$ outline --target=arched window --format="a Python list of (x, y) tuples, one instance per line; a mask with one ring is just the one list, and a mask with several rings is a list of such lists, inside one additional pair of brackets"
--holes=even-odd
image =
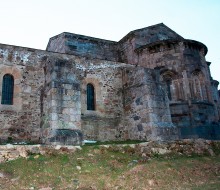
[(172, 89), (175, 84), (174, 81), (174, 77), (175, 79), (176, 75), (173, 71), (169, 70), (164, 71), (161, 75), (162, 75), (162, 80), (164, 83), (167, 96), (170, 101), (174, 100), (175, 94), (177, 97), (177, 93), (172, 90), (174, 89)]
[(172, 82), (171, 79), (168, 79), (164, 82), (166, 83), (166, 87), (167, 93), (169, 100), (172, 100), (171, 91), (171, 86)]
[(13, 104), (13, 100), (14, 86), (14, 79), (12, 75), (8, 74), (7, 74), (3, 76), (2, 91), (2, 97), (1, 104), (11, 105)]
[(93, 85), (89, 83), (88, 85), (87, 83), (87, 110), (95, 110), (95, 97), (94, 86)]

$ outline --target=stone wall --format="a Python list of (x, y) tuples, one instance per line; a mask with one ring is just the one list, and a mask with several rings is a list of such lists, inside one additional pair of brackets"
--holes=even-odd
[[(166, 93), (164, 92), (163, 85), (159, 80), (159, 73), (152, 70), (125, 64), (117, 64), (107, 61), (97, 61), (92, 63), (88, 61), (85, 69), (85, 78), (82, 84), (82, 92), (81, 96), (82, 104), (82, 130), (86, 138), (91, 139), (97, 139), (102, 141), (111, 140), (138, 139), (176, 139), (178, 136), (178, 131), (172, 124), (169, 110), (169, 106), (166, 100)], [(96, 107), (94, 111), (86, 110), (86, 84), (90, 83), (95, 86)]]
[[(2, 79), (5, 74), (11, 74), (14, 78), (14, 90), (13, 105), (4, 105), (0, 104), (0, 137), (1, 141), (17, 139), (15, 140), (19, 141), (27, 140), (35, 141), (39, 141), (40, 121), (40, 100), (38, 88), (44, 83), (44, 77), (43, 70), (40, 66), (41, 62), (42, 51), (31, 49), (4, 45), (0, 45), (0, 86), (2, 87)], [(1, 100), (2, 89), (0, 87), (0, 98)]]
[[(122, 81), (122, 64), (117, 64), (113, 62), (105, 61), (100, 61), (96, 60), (85, 65), (85, 73), (84, 78), (81, 85), (82, 93), (81, 97), (82, 101), (82, 117), (81, 115), (82, 123), (82, 128), (85, 138), (91, 139), (108, 140), (115, 140), (118, 136), (118, 127), (123, 117), (123, 110)], [(87, 110), (86, 93), (86, 85), (90, 83), (95, 87), (95, 110)]]
[(164, 85), (159, 80), (159, 73), (155, 71), (148, 69), (140, 67), (131, 67), (125, 69), (123, 73), (124, 102), (125, 124), (124, 130), (127, 130), (130, 139), (149, 140), (174, 139), (178, 138), (178, 131), (172, 123), (170, 113), (169, 106), (166, 93), (164, 90)]
[[(44, 93), (46, 97), (44, 102), (48, 105), (44, 109), (44, 116), (48, 119), (44, 123), (45, 128), (43, 130), (43, 137), (46, 143), (56, 143), (57, 140), (60, 144), (61, 139), (57, 139), (57, 133), (61, 134), (65, 128), (65, 132), (72, 136), (72, 130), (81, 130), (81, 121), (80, 117), (81, 115), (80, 92), (80, 86), (79, 77), (76, 73), (76, 67), (73, 61), (69, 58), (64, 58), (58, 54), (57, 56), (51, 56), (47, 57), (47, 59), (45, 63), (46, 75), (45, 89)], [(66, 139), (67, 141), (71, 141), (71, 139)], [(59, 134), (59, 138), (61, 138)], [(65, 141), (64, 139), (61, 141)]]
[(218, 93), (218, 88), (219, 82), (215, 80), (211, 80), (211, 86), (212, 84), (211, 88), (212, 92), (212, 96), (214, 103), (214, 108), (215, 106), (214, 110), (215, 110), (216, 121), (220, 121), (220, 99)]
[(193, 138), (191, 137), (199, 138), (218, 139), (219, 127), (216, 123), (219, 119), (218, 110), (218, 105), (219, 105), (216, 94), (218, 84), (211, 77), (209, 66), (205, 59), (205, 55), (207, 52), (207, 48), (199, 42), (188, 40), (174, 41), (176, 40), (165, 40), (165, 41), (144, 46), (137, 49), (139, 64), (145, 67), (152, 68), (159, 70), (161, 76), (160, 80), (164, 82), (167, 87), (166, 91), (169, 96), (169, 101), (172, 120), (173, 124), (179, 128), (181, 138)]
[[(117, 60), (122, 62), (158, 70), (160, 74), (160, 79), (165, 87), (164, 89), (169, 97), (167, 101), (169, 101), (173, 122), (179, 127), (197, 127), (202, 125), (206, 127), (219, 120), (219, 104), (216, 98), (216, 85), (209, 80), (212, 80), (209, 67), (210, 62), (206, 62), (205, 57), (208, 48), (203, 44), (199, 42), (185, 39), (173, 31), (162, 23), (138, 30), (132, 31), (118, 42), (110, 43), (104, 40), (85, 37), (79, 35), (79, 40), (75, 41), (77, 35), (73, 34), (67, 33), (65, 38), (68, 39), (69, 46), (73, 45), (79, 48), (80, 55), (85, 55), (91, 57), (90, 53), (97, 58), (104, 59), (98, 56), (104, 53), (107, 49), (109, 53), (116, 52), (112, 54), (107, 54), (106, 60)], [(92, 47), (90, 43), (99, 42), (95, 44), (102, 48), (104, 42), (106, 48), (102, 53), (95, 46), (92, 51), (88, 49)], [(77, 54), (78, 49), (71, 52)], [(82, 46), (79, 44), (83, 41), (85, 45)], [(207, 110), (215, 110), (212, 112), (207, 112)], [(109, 58), (108, 56), (114, 56), (114, 58)], [(97, 121), (94, 116), (92, 120)], [(70, 48), (66, 43), (66, 47)], [(180, 114), (178, 110), (182, 110)], [(153, 113), (158, 113), (158, 110)], [(188, 107), (192, 107), (189, 110)], [(204, 118), (206, 118), (204, 123)]]
[(213, 112), (214, 108), (213, 104), (208, 103), (204, 102), (191, 102), (187, 103), (176, 103), (170, 104), (171, 115), (173, 124), (180, 130), (180, 137), (183, 138), (199, 138), (214, 139), (219, 139), (220, 129), (219, 125), (215, 122), (215, 115)]
[[(22, 141), (32, 141), (53, 143), (47, 140), (53, 138), (55, 134), (59, 133), (63, 129), (71, 129), (68, 134), (74, 141), (74, 144), (80, 144), (80, 142), (75, 142), (76, 138), (80, 141), (82, 140), (82, 135), (80, 131), (81, 127), (81, 114), (80, 91), (80, 85), (79, 81), (81, 72), (77, 69), (76, 58), (67, 55), (26, 48), (18, 47), (14, 46), (0, 45), (0, 50), (1, 54), (0, 61), (0, 84), (2, 87), (2, 79), (5, 74), (12, 74), (14, 78), (14, 92), (13, 105), (0, 105), (0, 137), (1, 141), (13, 141), (17, 142)], [(58, 132), (55, 130), (57, 129), (61, 130)], [(78, 134), (77, 138), (74, 137)]]
[[(50, 39), (46, 51), (0, 44), (0, 88), (5, 74), (11, 74), (14, 78), (14, 86), (13, 105), (0, 105), (0, 141), (12, 140), (21, 141), (39, 141), (50, 144), (80, 144), (83, 138), (82, 132), (85, 138), (104, 141), (111, 140), (137, 139), (144, 140), (167, 140), (179, 138), (198, 137), (215, 139), (219, 138), (220, 101), (218, 87), (218, 82), (212, 79), (209, 67), (211, 63), (204, 60), (208, 48), (200, 42), (185, 39), (161, 23), (153, 26), (133, 31), (117, 42), (94, 38), (65, 32)], [(87, 84), (93, 85), (95, 90), (95, 110), (87, 110)], [(0, 89), (0, 98), (1, 100), (2, 89)]]
[[(152, 157), (158, 157), (158, 155), (178, 155), (193, 156), (198, 155), (215, 156), (219, 156), (220, 143), (219, 141), (215, 141), (200, 139), (183, 139), (185, 140), (171, 141), (150, 141), (137, 144), (118, 144), (100, 145), (98, 146), (102, 151), (105, 150), (125, 152), (131, 154), (136, 154), (138, 157), (138, 161), (143, 163)], [(9, 144), (5, 145), (0, 145), (0, 163), (9, 161), (17, 159), (22, 157), (27, 159), (30, 155), (34, 156), (35, 159), (39, 158), (39, 155), (67, 154), (82, 150), (81, 146), (63, 146), (59, 145), (53, 146), (49, 145), (16, 145)]]
[[(139, 56), (139, 52), (138, 54), (139, 49), (142, 49), (146, 47), (144, 46), (151, 46), (154, 44), (156, 45), (156, 49), (161, 49), (157, 47), (159, 46), (157, 45), (163, 44), (164, 41), (181, 40), (185, 39), (179, 35), (169, 28), (162, 23), (155, 25), (137, 30), (132, 31), (120, 40), (118, 45), (119, 53), (119, 61), (125, 62), (126, 63), (133, 64), (137, 65), (138, 64), (143, 66), (143, 64), (140, 64), (141, 59), (143, 59), (143, 56)], [(154, 49), (150, 50), (155, 52), (155, 48), (152, 48)], [(149, 67), (149, 63), (147, 68), (152, 68), (150, 67)]]
[(84, 57), (99, 59), (103, 60), (116, 61), (118, 56), (117, 49), (117, 43), (113, 41), (106, 40), (80, 35), (65, 32), (51, 38), (50, 39), (46, 50), (49, 51), (63, 53), (81, 56), (86, 56)]
[[(4, 55), (2, 63), (1, 75), (10, 72), (15, 78), (15, 100), (13, 105), (1, 106), (2, 131), (1, 136), (2, 140), (12, 139), (16, 141), (40, 141), (46, 143), (67, 143), (72, 144), (76, 143), (80, 144), (80, 142), (75, 142), (75, 139), (82, 140), (82, 135), (80, 131), (82, 130), (86, 138), (102, 140), (145, 139), (144, 134), (136, 135), (134, 131), (130, 130), (132, 123), (128, 125), (128, 120), (124, 123), (128, 114), (124, 112), (126, 100), (130, 95), (125, 88), (125, 84), (127, 79), (126, 69), (132, 71), (135, 67), (114, 62), (101, 60), (89, 60), (83, 57), (81, 58), (75, 56), (30, 49), (11, 46), (3, 46), (5, 52), (10, 51), (12, 55), (12, 59), (8, 58), (8, 54)], [(91, 83), (95, 86), (96, 102), (96, 107), (95, 111), (90, 111), (86, 109), (86, 84)], [(154, 116), (150, 116), (155, 125), (159, 126), (160, 122), (165, 122), (168, 112), (161, 116), (160, 109), (166, 109), (163, 105), (157, 109), (157, 106), (153, 106)], [(163, 95), (160, 95), (160, 90), (149, 96), (149, 101), (153, 104), (157, 104), (157, 101), (161, 101)], [(144, 81), (148, 74), (143, 68), (139, 68), (141, 73), (135, 70), (134, 73), (137, 72), (136, 76), (143, 75)], [(132, 74), (129, 79), (130, 92), (133, 93), (136, 89), (132, 87)], [(148, 79), (152, 85), (156, 79), (152, 77)], [(20, 61), (21, 54), (27, 59)], [(158, 86), (153, 86), (150, 88), (155, 88)], [(153, 98), (158, 95), (159, 98)], [(148, 121), (142, 121), (143, 124)], [(67, 136), (72, 138), (68, 140)], [(146, 83), (146, 89), (148, 84)]]
[(159, 69), (161, 74), (161, 80), (170, 80), (171, 84), (170, 88), (171, 98), (172, 101), (186, 101), (190, 99), (200, 101), (207, 101), (212, 102), (210, 83), (210, 76), (209, 69), (205, 60), (206, 47), (201, 43), (189, 40), (175, 41), (177, 40), (168, 40), (161, 42), (159, 42), (141, 47), (136, 50), (138, 56), (138, 60), (137, 64), (147, 68)]

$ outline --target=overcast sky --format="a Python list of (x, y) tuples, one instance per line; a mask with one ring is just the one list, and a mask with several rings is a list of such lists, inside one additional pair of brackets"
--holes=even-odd
[(160, 23), (162, 22), (169, 27), (185, 38), (199, 41), (205, 44), (208, 48), (208, 53), (205, 60), (212, 62), (211, 67), (211, 71), (214, 79), (220, 80), (220, 15), (220, 0), (131, 0), (0, 0), (0, 16), (1, 20), (0, 27), (0, 43), (35, 48), (44, 50), (48, 42), (49, 38), (63, 32), (68, 32), (91, 36), (99, 38), (118, 41), (130, 31), (141, 28)]

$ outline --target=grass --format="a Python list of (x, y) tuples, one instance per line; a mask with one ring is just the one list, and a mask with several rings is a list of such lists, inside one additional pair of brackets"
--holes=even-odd
[(6, 177), (0, 179), (0, 189), (5, 190), (33, 189), (38, 189), (48, 187), (55, 189), (79, 189), (83, 190), (90, 189), (103, 189), (107, 190), (116, 189), (120, 190), (133, 189), (141, 190), (152, 189), (193, 189), (197, 190), (204, 189), (219, 189), (220, 185), (220, 155), (212, 157), (206, 156), (187, 156), (171, 155), (164, 157), (160, 156), (156, 156), (149, 160), (143, 162), (141, 157), (128, 149), (123, 149), (126, 151), (120, 151), (117, 147), (108, 149), (96, 146), (84, 146), (82, 150), (71, 154), (59, 154), (53, 153), (47, 156), (37, 155), (32, 155), (27, 159), (22, 158), (5, 163), (0, 164), (0, 173), (3, 173)]

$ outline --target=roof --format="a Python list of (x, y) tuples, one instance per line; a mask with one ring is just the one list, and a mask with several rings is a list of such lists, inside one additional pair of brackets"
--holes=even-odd
[(130, 32), (118, 42), (120, 43), (124, 43), (123, 42), (128, 40), (130, 38), (136, 37), (135, 36), (144, 38), (145, 40), (145, 44), (148, 44), (160, 41), (167, 40), (183, 40), (184, 38), (175, 32), (164, 24), (162, 23), (161, 23), (147, 27), (135, 30)]

